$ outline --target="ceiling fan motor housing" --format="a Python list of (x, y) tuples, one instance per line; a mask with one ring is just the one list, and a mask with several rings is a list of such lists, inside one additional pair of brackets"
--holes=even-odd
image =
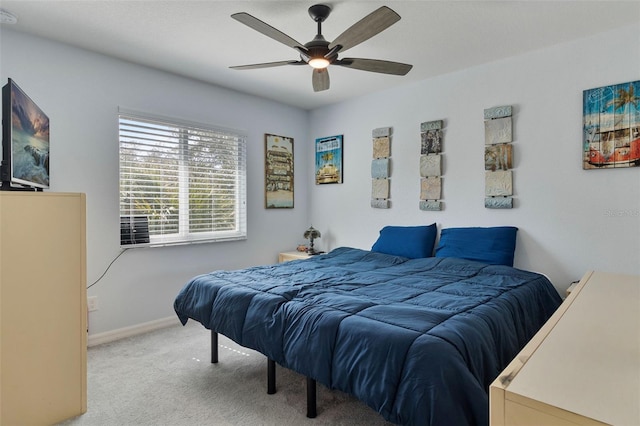
[(322, 4), (318, 4), (311, 6), (308, 10), (308, 12), (311, 17), (318, 25), (317, 34), (312, 41), (309, 42), (304, 45), (308, 50), (308, 58), (301, 54), (302, 59), (308, 62), (309, 59), (316, 59), (325, 58), (330, 64), (337, 58), (337, 54), (333, 54), (328, 57), (326, 56), (330, 49), (328, 47), (330, 43), (323, 37), (321, 24), (327, 19), (331, 11), (330, 6)]
[[(308, 50), (310, 58), (323, 58), (329, 51), (329, 42), (325, 40), (321, 34), (318, 34), (313, 40), (309, 42), (304, 45)], [(326, 59), (331, 60), (331, 57)]]

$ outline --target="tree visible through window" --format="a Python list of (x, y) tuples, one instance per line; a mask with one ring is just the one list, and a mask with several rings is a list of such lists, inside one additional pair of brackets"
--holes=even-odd
[(246, 138), (237, 132), (169, 119), (161, 119), (120, 112), (119, 116), (120, 190), (120, 216), (126, 218), (135, 217), (148, 223), (150, 245), (242, 239), (246, 238)]

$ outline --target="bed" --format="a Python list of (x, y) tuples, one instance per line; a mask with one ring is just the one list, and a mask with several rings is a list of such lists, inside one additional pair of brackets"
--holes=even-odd
[[(372, 250), (342, 247), (320, 256), (275, 265), (259, 266), (237, 271), (217, 271), (195, 277), (177, 294), (174, 308), (183, 325), (192, 318), (214, 333), (221, 333), (241, 345), (261, 352), (272, 362), (293, 370), (328, 387), (352, 394), (391, 422), (409, 425), (488, 425), (488, 386), (558, 307), (562, 299), (544, 275), (512, 268), (515, 228), (511, 229), (507, 250), (499, 251), (498, 260), (485, 258), (496, 253), (496, 240), (478, 242), (477, 234), (471, 239), (443, 230), (433, 258), (434, 224), (427, 234), (412, 238), (419, 230), (401, 227), (385, 240), (382, 232)], [(464, 228), (465, 235), (471, 229), (483, 232), (489, 228)]]

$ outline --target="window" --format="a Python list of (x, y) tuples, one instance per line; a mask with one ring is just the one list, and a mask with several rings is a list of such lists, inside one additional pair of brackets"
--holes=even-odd
[[(246, 239), (246, 137), (238, 132), (170, 119), (145, 116), (120, 110), (119, 119), (120, 192), (121, 244), (162, 245)], [(129, 233), (137, 232), (139, 225), (148, 230), (148, 239), (131, 239)], [(125, 239), (125, 223), (131, 224)]]

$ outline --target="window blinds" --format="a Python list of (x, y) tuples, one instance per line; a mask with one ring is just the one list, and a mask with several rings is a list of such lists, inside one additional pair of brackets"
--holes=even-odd
[(246, 239), (246, 137), (238, 132), (170, 119), (145, 116), (120, 110), (119, 118), (120, 194), (120, 214), (125, 223), (139, 222), (141, 217), (147, 219), (149, 240), (123, 239), (123, 244), (146, 245), (162, 245)]

